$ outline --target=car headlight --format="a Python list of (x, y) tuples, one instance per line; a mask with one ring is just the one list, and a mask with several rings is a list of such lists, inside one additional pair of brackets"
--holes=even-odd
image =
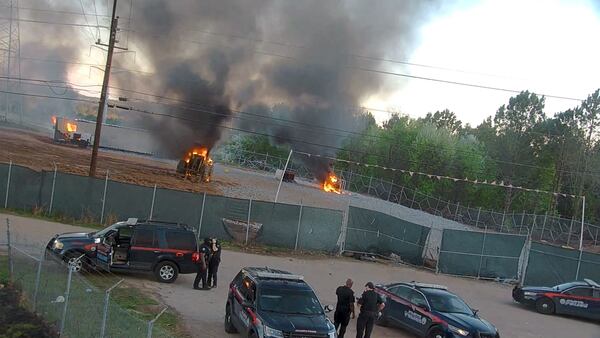
[(276, 330), (265, 325), (264, 328), (264, 335), (265, 337), (274, 338), (283, 338), (283, 334), (282, 331), (278, 330)]
[(54, 245), (53, 244), (54, 249), (62, 250), (64, 246), (64, 245), (61, 241), (57, 240), (55, 240)]
[(469, 332), (468, 331), (457, 327), (452, 325), (448, 324), (448, 328), (451, 332), (456, 333), (462, 336), (468, 336), (469, 334)]

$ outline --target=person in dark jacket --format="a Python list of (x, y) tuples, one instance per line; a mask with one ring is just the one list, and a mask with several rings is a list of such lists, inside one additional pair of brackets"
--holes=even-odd
[(349, 323), (351, 317), (355, 319), (355, 299), (354, 292), (352, 289), (353, 283), (352, 279), (348, 278), (344, 286), (339, 286), (336, 290), (337, 299), (336, 308), (334, 315), (334, 325), (337, 332), (338, 330), (338, 338), (344, 338), (346, 328)]
[[(210, 248), (211, 240), (210, 238), (205, 238), (203, 244), (199, 248), (200, 257), (198, 261), (198, 268), (193, 287), (197, 290), (208, 290), (209, 286), (207, 282), (207, 277), (208, 265), (210, 260), (211, 250)], [(199, 286), (200, 282), (202, 282), (202, 287)]]
[(360, 313), (357, 320), (357, 338), (370, 338), (375, 321), (385, 306), (385, 304), (379, 294), (374, 291), (374, 286), (372, 282), (368, 282), (365, 286), (365, 290), (358, 302), (360, 306)]
[(217, 277), (218, 269), (221, 259), (221, 246), (217, 239), (213, 238), (211, 242), (211, 254), (210, 259), (208, 265), (208, 286), (213, 288), (217, 288)]

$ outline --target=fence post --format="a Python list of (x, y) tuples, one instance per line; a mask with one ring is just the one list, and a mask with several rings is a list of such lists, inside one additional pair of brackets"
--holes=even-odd
[(543, 223), (542, 230), (540, 237), (540, 240), (543, 240), (543, 237), (545, 229), (547, 218), (548, 213), (546, 210)]
[(525, 215), (525, 210), (523, 210), (521, 221), (519, 232), (519, 234), (521, 233), (521, 229), (523, 226)]
[(570, 239), (571, 237), (573, 224), (574, 220), (574, 215), (571, 220), (570, 227), (569, 231), (566, 245), (569, 246), (570, 244)]
[(101, 214), (100, 223), (103, 224), (103, 219), (105, 208), (106, 197), (107, 191), (107, 187), (109, 175), (109, 171), (107, 168), (105, 179), (104, 189), (102, 201), (102, 205)]
[(155, 199), (157, 186), (155, 183), (153, 190), (153, 194), (152, 196), (151, 207), (149, 216), (149, 220), (152, 220), (153, 216), (153, 212), (155, 203)]
[(54, 199), (55, 187), (57, 172), (57, 167), (55, 162), (54, 164), (54, 168), (53, 179), (52, 184), (50, 201), (49, 206), (48, 214), (50, 215), (52, 214), (53, 204)]
[(579, 279), (579, 276), (581, 264), (583, 250), (581, 248), (579, 251), (579, 256), (577, 266), (575, 281)]
[(295, 246), (294, 251), (297, 251), (298, 245), (300, 228), (301, 224), (303, 208), (303, 204), (302, 201), (301, 201), (299, 213), (297, 231), (295, 241)]
[(204, 210), (206, 197), (206, 192), (204, 192), (203, 195), (201, 210), (199, 223), (198, 226), (198, 238), (200, 238), (201, 234), (200, 235), (201, 229), (202, 227)]
[(41, 275), (43, 264), (45, 257), (45, 252), (46, 248), (42, 247), (36, 275), (35, 285), (34, 289), (33, 300), (32, 308), (34, 313), (35, 313), (37, 304), (37, 298), (39, 290), (39, 286), (41, 278)]
[(10, 185), (12, 168), (12, 159), (9, 163), (9, 166), (7, 178), (7, 182), (5, 196), (4, 208), (6, 209), (8, 206), (8, 202)]
[(394, 186), (394, 182), (393, 178), (390, 185), (390, 189), (388, 193), (387, 201), (389, 202), (390, 200), (391, 194)]
[(500, 228), (500, 232), (502, 232), (505, 220), (506, 213), (506, 209), (504, 209), (503, 212), (501, 224)]
[(412, 210), (414, 202), (414, 201), (416, 197), (417, 191), (415, 188), (414, 192), (413, 197), (411, 201), (410, 207)]
[(105, 291), (105, 296), (103, 314), (102, 322), (101, 327), (100, 338), (104, 338), (105, 337), (106, 327), (108, 315), (110, 296), (110, 292), (125, 280), (123, 279), (122, 279)]
[(371, 176), (369, 180), (368, 191), (368, 195), (370, 195), (370, 191), (372, 186), (372, 181), (373, 177)]
[(156, 317), (148, 322), (148, 327), (147, 338), (151, 338), (152, 336), (153, 327), (155, 322), (167, 309), (166, 306)]
[[(478, 228), (479, 218), (480, 220), (481, 207), (479, 207), (477, 217), (475, 226), (477, 227), (475, 228)], [(486, 229), (487, 232), (487, 223), (485, 227)]]
[(249, 244), (248, 243), (249, 236), (250, 222), (251, 211), (252, 199), (249, 199), (248, 209), (247, 222), (247, 226), (245, 240), (245, 245)]
[(69, 264), (68, 266), (69, 274), (68, 272), (67, 288), (66, 288), (64, 304), (60, 328), (59, 336), (62, 337), (64, 336), (64, 332), (65, 328), (67, 314), (68, 310), (68, 306), (70, 294), (72, 275), (74, 267), (73, 266)]
[(480, 260), (477, 277), (479, 280), (480, 276), (483, 260), (485, 248), (485, 244), (487, 232), (487, 224), (484, 231), (482, 246)]
[(6, 218), (7, 245), (8, 255), (8, 276), (9, 282), (12, 282), (13, 270), (12, 250), (11, 246), (10, 227), (10, 222), (9, 218)]

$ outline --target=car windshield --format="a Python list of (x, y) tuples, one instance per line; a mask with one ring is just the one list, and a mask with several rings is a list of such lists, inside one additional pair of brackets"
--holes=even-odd
[(455, 295), (448, 293), (437, 293), (428, 295), (428, 299), (432, 309), (440, 312), (453, 313), (460, 313), (464, 314), (473, 315), (473, 311), (471, 309), (462, 299)]
[(98, 237), (105, 237), (103, 236), (111, 230), (114, 230), (118, 228), (122, 224), (116, 223), (106, 228), (93, 233), (93, 236)]
[(322, 307), (315, 294), (310, 290), (304, 290), (285, 288), (266, 288), (261, 289), (258, 301), (259, 310), (288, 314), (313, 315), (323, 313)]

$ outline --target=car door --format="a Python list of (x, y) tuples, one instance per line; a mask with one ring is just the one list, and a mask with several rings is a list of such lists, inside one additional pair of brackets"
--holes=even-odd
[(598, 320), (600, 320), (600, 288), (594, 288), (593, 291), (592, 302), (591, 300), (589, 312), (591, 316), (590, 317), (590, 318)]
[(241, 284), (238, 288), (239, 293), (239, 297), (234, 297), (234, 304), (233, 313), (237, 320), (237, 329), (241, 332), (248, 332), (253, 324), (253, 318), (254, 314), (252, 308), (248, 309), (247, 305), (255, 306), (256, 285), (250, 278), (244, 277)]
[(406, 322), (405, 312), (410, 308), (410, 304), (408, 298), (411, 288), (404, 286), (397, 286), (387, 290), (395, 297), (388, 297), (388, 300), (386, 304), (387, 309), (383, 309), (387, 312), (388, 317), (392, 323), (407, 329), (412, 330), (412, 327)]
[(413, 331), (419, 335), (425, 335), (431, 323), (431, 319), (429, 313), (429, 305), (424, 294), (416, 289), (410, 289), (408, 295), (409, 307), (405, 313), (405, 320), (406, 324), (410, 326)]
[(156, 261), (160, 253), (158, 242), (157, 230), (150, 228), (145, 228), (141, 227), (135, 229), (132, 236), (129, 254), (129, 264), (132, 269), (145, 270), (149, 270)]
[(564, 291), (559, 295), (555, 297), (555, 307), (556, 313), (562, 314), (575, 315), (584, 317), (588, 317), (592, 314), (590, 311), (594, 304), (593, 299), (593, 288), (586, 286), (575, 286)]

